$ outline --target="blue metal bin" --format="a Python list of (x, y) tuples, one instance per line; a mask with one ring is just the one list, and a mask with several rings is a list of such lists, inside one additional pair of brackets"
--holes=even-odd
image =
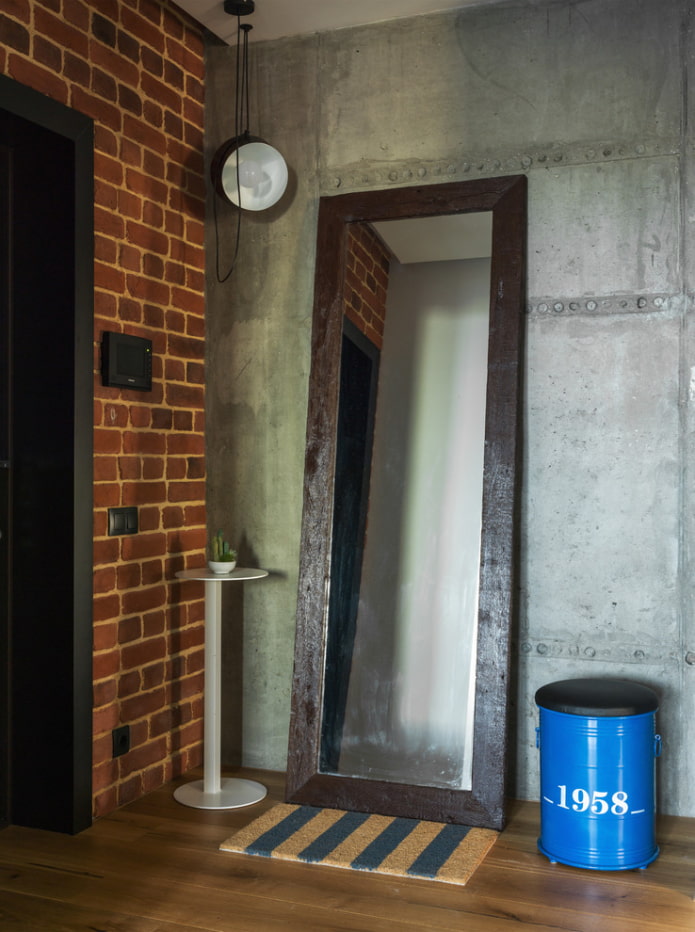
[(661, 753), (661, 737), (655, 733), (655, 714), (659, 704), (656, 694), (648, 687), (629, 681), (605, 679), (576, 679), (551, 683), (540, 688), (535, 695), (540, 717), (536, 744), (540, 748), (541, 832), (537, 847), (553, 863), (558, 862), (577, 867), (604, 870), (621, 870), (644, 868), (658, 856), (655, 827), (655, 760)]

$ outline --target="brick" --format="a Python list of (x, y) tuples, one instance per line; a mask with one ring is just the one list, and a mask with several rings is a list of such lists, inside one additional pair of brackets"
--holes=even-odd
[(162, 304), (169, 304), (170, 294), (169, 286), (165, 283), (133, 274), (126, 276), (126, 285), (128, 294), (132, 297), (145, 302), (158, 302)]
[(114, 481), (117, 477), (116, 460), (112, 457), (100, 456), (95, 456), (93, 463), (93, 473), (95, 481)]
[[(90, 85), (91, 73), (91, 69), (88, 63), (78, 56), (70, 52), (64, 52), (63, 75), (69, 82), (86, 86)], [(98, 137), (102, 127), (96, 126), (94, 135)], [(100, 144), (98, 148), (104, 148)]]
[(141, 254), (140, 250), (122, 242), (119, 246), (119, 265), (128, 271), (141, 272)]
[(124, 560), (135, 560), (154, 557), (163, 555), (166, 551), (166, 536), (162, 533), (142, 534), (129, 536), (123, 539), (122, 546), (122, 556)]
[(205, 504), (203, 503), (197, 505), (185, 506), (185, 522), (188, 526), (197, 525), (205, 526), (207, 517)]
[[(100, 232), (106, 235), (110, 235), (118, 239), (122, 239), (124, 235), (125, 225), (123, 218), (116, 215), (110, 210), (103, 210), (98, 205), (95, 209), (95, 229)], [(114, 197), (114, 204), (118, 201), (114, 195)]]
[(123, 6), (121, 12), (121, 20), (123, 28), (131, 34), (147, 44), (157, 51), (163, 54), (165, 47), (165, 39), (161, 31), (135, 12)]
[(164, 225), (164, 209), (161, 205), (148, 199), (144, 202), (143, 209), (143, 222), (148, 225), (157, 229), (162, 229)]
[(123, 451), (126, 453), (134, 453), (156, 455), (162, 455), (166, 452), (167, 446), (167, 438), (165, 434), (160, 432), (146, 431), (126, 431), (123, 435)]
[(137, 116), (142, 115), (143, 106), (142, 101), (137, 91), (123, 84), (118, 84), (118, 101), (121, 108)]
[(142, 685), (142, 679), (139, 671), (129, 671), (120, 675), (118, 679), (118, 698), (122, 699), (136, 695), (141, 691)]
[[(111, 759), (104, 759), (93, 769), (92, 786), (92, 790), (96, 793), (109, 787), (114, 783), (117, 778), (118, 772), (118, 761)], [(110, 739), (104, 739), (104, 746), (110, 758), (111, 754), (111, 743)]]
[(111, 787), (100, 793), (95, 793), (93, 804), (93, 814), (95, 819), (102, 817), (116, 809), (118, 804), (118, 795), (115, 787)]
[(108, 705), (116, 699), (117, 695), (117, 684), (115, 680), (111, 679), (109, 680), (104, 680), (94, 685), (93, 690), (93, 707), (97, 708)]
[(156, 77), (162, 77), (164, 73), (164, 60), (161, 54), (157, 53), (153, 49), (143, 46), (141, 52), (141, 63), (144, 70)]
[(186, 434), (177, 433), (167, 436), (167, 455), (204, 455), (205, 451), (205, 442), (204, 437), (198, 434)]
[(165, 692), (163, 688), (159, 688), (145, 694), (141, 694), (128, 699), (121, 704), (121, 714), (126, 721), (131, 721), (139, 719), (153, 712), (159, 711), (163, 707), (165, 700)]
[(148, 480), (156, 480), (164, 477), (165, 464), (163, 458), (146, 457), (143, 462), (143, 479)]
[(104, 263), (116, 263), (118, 256), (118, 250), (117, 245), (112, 238), (95, 235), (94, 250), (95, 257)]
[(116, 44), (117, 29), (115, 23), (111, 20), (95, 12), (92, 17), (92, 34), (98, 41), (102, 42), (112, 48), (114, 48)]
[(205, 391), (203, 386), (168, 384), (166, 388), (166, 393), (167, 401), (172, 405), (176, 407), (187, 408), (202, 408), (205, 402)]
[(52, 41), (84, 58), (88, 57), (89, 40), (83, 26), (76, 28), (66, 21), (59, 18), (37, 4), (34, 8), (34, 27), (37, 33), (50, 37)]
[(93, 740), (93, 762), (95, 767), (108, 761), (110, 762), (112, 757), (112, 742), (109, 736), (105, 735)]
[[(142, 216), (143, 203), (140, 195), (126, 189), (118, 191), (117, 206), (121, 215), (131, 220), (140, 220)], [(129, 265), (128, 268), (140, 270), (141, 262), (140, 257), (136, 265)], [(130, 247), (135, 251), (135, 246)], [(137, 254), (140, 256), (139, 249)]]
[(203, 385), (205, 382), (205, 368), (203, 364), (197, 363), (189, 363), (186, 367), (186, 382)]
[[(164, 610), (160, 609), (156, 611), (143, 614), (143, 637), (147, 638), (165, 633), (166, 623), (166, 615)], [(157, 581), (161, 581), (163, 577), (161, 561), (148, 561), (143, 566), (143, 585), (151, 584)]]
[(119, 671), (119, 659), (117, 654), (113, 651), (109, 651), (104, 653), (95, 654), (93, 658), (93, 677), (94, 681), (115, 676)]
[[(101, 541), (95, 541), (93, 547), (93, 557), (95, 565), (115, 562), (118, 558), (119, 548), (119, 541), (116, 537)], [(106, 614), (102, 614), (102, 618), (107, 618), (112, 617), (105, 608)], [(115, 612), (118, 608), (118, 600), (116, 600)]]
[(143, 274), (148, 277), (160, 280), (164, 278), (164, 260), (159, 256), (155, 256), (147, 252), (143, 257)]
[(127, 563), (117, 567), (117, 588), (120, 590), (132, 588), (140, 586), (142, 577), (141, 568), (138, 563)]
[(162, 481), (152, 481), (148, 482), (127, 483), (122, 486), (121, 498), (124, 505), (133, 506), (133, 505), (150, 504), (162, 501), (166, 496), (166, 484)]
[(143, 316), (142, 311), (142, 306), (140, 302), (133, 299), (121, 296), (118, 301), (118, 315), (121, 321), (137, 323), (141, 322)]
[(193, 529), (178, 529), (169, 533), (168, 538), (167, 551), (172, 554), (178, 552), (184, 553), (195, 550), (205, 549), (207, 540), (207, 533), (205, 528), (195, 528)]
[(120, 143), (120, 159), (126, 165), (130, 165), (140, 169), (143, 162), (143, 151), (141, 146), (135, 141), (125, 138), (121, 138)]
[(118, 627), (115, 622), (110, 620), (104, 623), (95, 624), (93, 631), (93, 646), (95, 651), (99, 651), (111, 649), (115, 647), (117, 643)]
[(158, 766), (146, 769), (142, 776), (142, 781), (143, 793), (146, 794), (158, 788), (168, 781), (166, 765), (167, 761), (165, 761)]
[(93, 502), (95, 507), (113, 507), (121, 505), (120, 487), (114, 483), (97, 483), (94, 487)]
[(165, 377), (168, 382), (174, 381), (181, 382), (185, 381), (185, 376), (186, 366), (184, 361), (180, 359), (176, 359), (176, 360), (167, 357), (165, 365)]
[(142, 589), (126, 591), (122, 596), (122, 603), (123, 611), (127, 613), (132, 613), (136, 612), (141, 613), (164, 605), (166, 601), (166, 588), (163, 584)]
[(159, 529), (160, 525), (160, 511), (159, 504), (157, 503), (153, 506), (144, 506), (140, 508), (140, 529), (143, 531), (153, 531)]
[[(159, 129), (163, 127), (164, 118), (163, 113), (163, 108), (157, 103), (148, 99), (143, 102), (143, 117), (149, 126)], [(162, 172), (153, 172), (154, 177), (161, 177)], [(154, 159), (160, 157), (153, 154)]]
[(164, 131), (178, 139), (184, 138), (183, 137), (184, 122), (180, 117), (165, 109), (164, 116)]
[(165, 528), (180, 527), (183, 525), (185, 512), (181, 506), (168, 506), (163, 509), (162, 515), (163, 525)]
[(112, 76), (120, 84), (125, 84), (133, 88), (137, 88), (139, 79), (139, 69), (137, 65), (125, 58), (115, 50), (99, 42), (92, 40), (89, 44), (89, 56), (93, 67), (99, 67)]
[(189, 410), (178, 410), (174, 412), (173, 425), (177, 431), (190, 431), (194, 429), (193, 418), (193, 412)]
[(93, 537), (100, 537), (106, 535), (107, 531), (107, 519), (106, 512), (102, 511), (93, 511)]
[(122, 30), (118, 30), (117, 45), (118, 51), (136, 64), (140, 62), (140, 55), (141, 47), (139, 41)]
[[(68, 97), (68, 90), (62, 78), (55, 75), (52, 71), (38, 66), (15, 55), (10, 55), (8, 72), (10, 77), (43, 93), (62, 103), (67, 103)], [(2, 32), (0, 27), (0, 42), (5, 42)], [(11, 42), (7, 42), (8, 47)]]
[(146, 405), (132, 405), (129, 411), (129, 421), (132, 426), (138, 428), (142, 428), (149, 427), (151, 423), (151, 409)]
[(205, 461), (204, 457), (189, 457), (187, 460), (187, 477), (190, 479), (195, 479), (204, 478), (206, 473), (205, 466)]
[(3, 7), (6, 14), (13, 19), (27, 24), (30, 22), (31, 12), (28, 0), (4, 0)]
[(170, 480), (173, 479), (183, 479), (187, 477), (186, 460), (182, 458), (169, 456), (166, 460), (166, 478)]
[(166, 138), (163, 133), (158, 130), (146, 121), (129, 114), (125, 114), (123, 120), (123, 128), (127, 137), (134, 140), (159, 155), (163, 155), (166, 151)]
[(205, 481), (178, 481), (170, 482), (168, 487), (169, 495), (170, 502), (191, 501), (199, 500), (205, 496)]
[(112, 591), (115, 587), (116, 577), (116, 572), (114, 567), (110, 566), (96, 570), (93, 574), (93, 589), (94, 593), (103, 593)]
[[(121, 807), (133, 802), (142, 796), (142, 783), (140, 774), (126, 781), (119, 783), (117, 790), (117, 806)], [(124, 766), (124, 758), (128, 758), (129, 754), (119, 758), (119, 772), (123, 770)]]
[(164, 324), (164, 311), (159, 307), (145, 302), (143, 308), (143, 321), (148, 327), (163, 328)]
[(119, 721), (117, 708), (113, 704), (93, 711), (93, 730), (94, 734), (100, 734), (106, 732), (110, 733), (114, 727), (118, 725)]
[(96, 95), (114, 103), (118, 96), (118, 87), (112, 75), (108, 74), (100, 68), (92, 68), (92, 82), (90, 86)]
[(181, 95), (176, 90), (147, 72), (143, 72), (141, 80), (141, 88), (144, 95), (155, 100), (165, 108), (172, 111), (177, 112), (181, 110)]
[(121, 480), (129, 480), (139, 479), (142, 474), (142, 462), (140, 456), (121, 456), (117, 458), (119, 475)]
[(129, 755), (129, 765), (134, 770), (140, 770), (147, 766), (163, 760), (167, 752), (167, 746), (165, 737), (160, 738), (131, 751)]
[(37, 36), (34, 40), (33, 48), (34, 58), (37, 62), (56, 72), (60, 72), (62, 68), (62, 52), (60, 48), (53, 43), (41, 37)]

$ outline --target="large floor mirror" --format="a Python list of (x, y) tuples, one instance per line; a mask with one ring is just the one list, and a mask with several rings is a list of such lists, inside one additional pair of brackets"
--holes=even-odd
[(287, 801), (401, 816), (501, 828), (504, 823), (510, 645), (515, 605), (522, 351), (525, 307), (526, 177), (509, 177), (322, 197), (319, 211), (301, 558), (287, 788)]

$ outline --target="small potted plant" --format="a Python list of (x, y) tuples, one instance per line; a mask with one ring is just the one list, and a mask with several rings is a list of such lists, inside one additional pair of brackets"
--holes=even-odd
[(208, 562), (208, 566), (213, 573), (220, 574), (228, 574), (236, 567), (237, 552), (231, 548), (228, 542), (224, 538), (221, 528), (212, 538), (211, 545), (211, 558)]

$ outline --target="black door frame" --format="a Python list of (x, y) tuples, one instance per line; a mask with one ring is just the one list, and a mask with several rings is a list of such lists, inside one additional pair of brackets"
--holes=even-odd
[[(93, 421), (93, 290), (94, 286), (93, 163), (94, 128), (92, 119), (0, 74), (0, 137), (12, 133), (12, 118), (18, 118), (51, 133), (63, 155), (68, 193), (64, 196), (68, 266), (63, 278), (62, 306), (67, 309), (59, 332), (54, 324), (42, 327), (38, 312), (33, 339), (51, 340), (62, 333), (55, 352), (41, 352), (41, 370), (34, 373), (47, 393), (60, 392), (64, 431), (61, 435), (61, 471), (67, 462), (66, 478), (55, 489), (50, 478), (34, 495), (40, 506), (32, 515), (46, 513), (46, 526), (30, 546), (39, 551), (47, 536), (61, 554), (57, 571), (38, 572), (32, 584), (45, 590), (39, 619), (25, 611), (20, 628), (10, 612), (9, 633), (11, 664), (8, 690), (10, 715), (9, 820), (16, 824), (72, 833), (88, 828), (92, 820), (92, 731)], [(16, 607), (31, 583), (25, 553), (20, 559), (18, 546), (26, 547), (26, 529), (13, 540), (11, 526), (9, 568), (11, 600)], [(60, 527), (51, 527), (51, 503), (61, 499)], [(17, 364), (32, 366), (26, 343), (15, 353)], [(36, 432), (42, 434), (41, 418), (36, 416)], [(14, 204), (13, 215), (20, 213), (23, 204)], [(51, 160), (50, 148), (41, 157)], [(25, 404), (22, 415), (32, 414)], [(35, 274), (43, 274), (39, 262)], [(23, 218), (28, 224), (37, 217)]]

